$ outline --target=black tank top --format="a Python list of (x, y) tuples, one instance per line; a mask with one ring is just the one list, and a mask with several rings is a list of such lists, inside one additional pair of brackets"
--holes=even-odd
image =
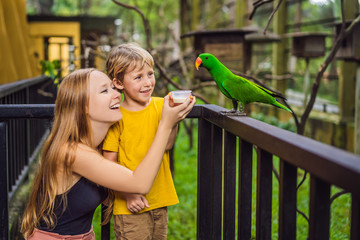
[(45, 231), (56, 233), (63, 235), (74, 235), (83, 234), (89, 232), (91, 228), (93, 215), (97, 207), (106, 199), (107, 193), (106, 189), (82, 177), (67, 193), (67, 207), (62, 214), (63, 204), (61, 200), (61, 195), (57, 195), (55, 201), (55, 213), (57, 217), (57, 223), (55, 228), (50, 230), (42, 220), (38, 229)]

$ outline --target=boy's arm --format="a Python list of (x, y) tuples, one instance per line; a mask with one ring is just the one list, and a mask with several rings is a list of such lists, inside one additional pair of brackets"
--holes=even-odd
[(103, 150), (103, 155), (105, 158), (114, 162), (117, 163), (118, 152), (114, 152), (105, 150)]
[(174, 145), (176, 138), (178, 130), (178, 123), (172, 130), (170, 136), (166, 147), (166, 151), (168, 151), (172, 149)]

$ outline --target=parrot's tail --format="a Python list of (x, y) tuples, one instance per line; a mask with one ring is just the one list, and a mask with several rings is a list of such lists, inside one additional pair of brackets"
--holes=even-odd
[(279, 102), (280, 101), (276, 99), (276, 101), (271, 104), (277, 107), (285, 110), (291, 113), (293, 112), (288, 108)]

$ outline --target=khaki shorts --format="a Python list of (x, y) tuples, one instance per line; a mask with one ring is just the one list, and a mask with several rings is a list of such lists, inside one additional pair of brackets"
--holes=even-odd
[(69, 240), (73, 239), (80, 240), (95, 240), (95, 234), (92, 227), (88, 233), (87, 233), (79, 235), (60, 235), (56, 233), (53, 233), (40, 230), (36, 228), (35, 227), (33, 234), (26, 240), (59, 240), (57, 239), (65, 240), (69, 239)]
[(163, 240), (167, 239), (167, 235), (168, 215), (167, 207), (162, 207), (164, 208), (155, 209), (142, 213), (138, 214), (122, 215), (114, 215), (113, 218), (114, 229), (115, 235), (117, 240)]

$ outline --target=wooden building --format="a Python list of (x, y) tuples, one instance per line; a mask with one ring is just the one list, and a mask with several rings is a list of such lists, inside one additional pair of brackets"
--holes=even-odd
[(93, 17), (85, 16), (69, 17), (47, 16), (28, 16), (28, 20), (30, 29), (30, 35), (34, 44), (36, 53), (38, 60), (46, 60), (51, 61), (56, 59), (61, 61), (62, 75), (64, 76), (76, 68), (85, 67), (96, 67), (102, 69), (104, 64), (104, 60), (98, 57), (88, 55), (85, 48), (89, 47), (91, 50), (96, 51), (99, 44), (99, 40), (104, 36), (107, 37), (115, 32), (115, 18), (111, 17)]

